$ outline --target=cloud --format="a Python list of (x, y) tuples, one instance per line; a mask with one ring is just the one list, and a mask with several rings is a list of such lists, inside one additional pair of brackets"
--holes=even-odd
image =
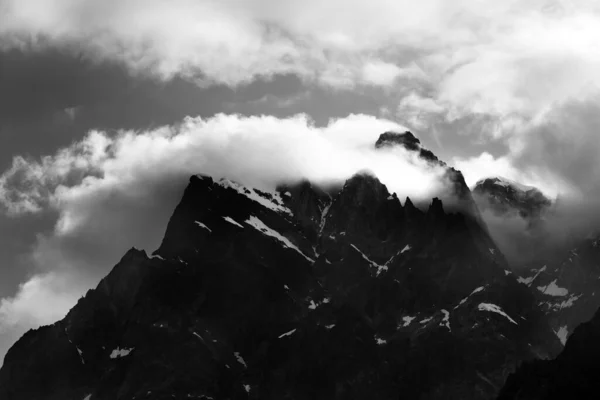
[(384, 86), (391, 85), (399, 75), (400, 76), (404, 71), (394, 64), (382, 62), (371, 62), (364, 65), (363, 70), (363, 77), (364, 81), (369, 82), (375, 85)]
[(451, 121), (475, 114), (521, 123), (542, 118), (552, 108), (574, 97), (586, 97), (600, 85), (600, 56), (595, 39), (600, 33), (600, 11), (593, 1), (570, 2), (557, 0), (516, 1), (424, 0), (417, 2), (405, 0), (331, 0), (324, 4), (319, 0), (223, 0), (218, 2), (205, 0), (111, 0), (100, 2), (89, 0), (5, 0), (0, 11), (3, 23), (0, 27), (0, 48), (17, 48), (33, 51), (53, 46), (94, 60), (123, 63), (134, 73), (151, 75), (163, 79), (181, 76), (203, 85), (217, 83), (234, 86), (279, 74), (296, 74), (307, 82), (347, 89), (362, 85), (382, 86), (395, 91), (401, 98), (414, 92), (435, 104), (434, 115), (444, 108), (444, 117)]
[(5, 327), (11, 327), (17, 325), (21, 325), (28, 328), (52, 323), (64, 316), (66, 311), (76, 302), (77, 297), (73, 295), (73, 288), (69, 287), (74, 279), (65, 277), (55, 273), (48, 273), (41, 275), (35, 275), (19, 286), (17, 294), (12, 298), (0, 299), (0, 319)]
[(404, 131), (404, 127), (390, 121), (364, 115), (354, 115), (332, 120), (324, 127), (316, 127), (307, 116), (303, 114), (284, 119), (267, 116), (248, 117), (220, 114), (210, 118), (187, 118), (178, 124), (145, 131), (121, 131), (114, 134), (92, 130), (83, 139), (38, 160), (15, 157), (12, 166), (0, 176), (0, 204), (13, 216), (25, 213), (39, 213), (50, 209), (58, 215), (53, 231), (38, 236), (29, 258), (34, 268), (32, 277), (21, 285), (13, 297), (3, 299), (0, 308), (0, 326), (12, 334), (56, 319), (63, 315), (87, 289), (95, 285), (131, 246), (152, 250), (158, 246), (169, 218), (178, 201), (190, 175), (200, 173), (233, 179), (253, 186), (271, 188), (279, 183), (307, 178), (317, 182), (340, 181), (361, 170), (371, 170), (399, 196), (409, 195), (416, 199), (429, 199), (431, 193), (443, 190), (442, 169), (433, 167), (402, 149), (374, 150), (374, 144), (379, 134), (391, 129)]
[(600, 193), (600, 161), (597, 156), (600, 152), (600, 143), (597, 128), (600, 124), (600, 92), (591, 98), (569, 100), (549, 111), (544, 119), (523, 127), (520, 135), (512, 136), (507, 142), (509, 148), (506, 154), (496, 157), (486, 152), (467, 158), (454, 157), (453, 163), (457, 168), (462, 170), (469, 185), (473, 185), (479, 179), (489, 176), (498, 175), (538, 187), (550, 196), (559, 195), (580, 200), (597, 198)]
[(568, 193), (569, 187), (563, 182), (558, 181), (555, 175), (549, 172), (543, 173), (537, 166), (527, 169), (518, 169), (515, 165), (515, 161), (510, 155), (506, 155), (495, 157), (485, 151), (479, 155), (467, 158), (454, 157), (452, 161), (453, 166), (462, 171), (468, 186), (472, 187), (481, 179), (496, 176), (507, 178), (523, 184), (536, 187), (548, 196), (554, 198), (560, 193), (564, 194)]
[(89, 285), (79, 280), (75, 274), (66, 275), (61, 272), (50, 272), (35, 275), (20, 285), (14, 297), (0, 299), (0, 356), (2, 357), (14, 342), (27, 330), (36, 328), (41, 325), (50, 324), (64, 317), (69, 309), (74, 305), (79, 297), (85, 293)]
[(502, 250), (513, 261), (522, 263), (535, 256), (578, 244), (570, 241), (597, 233), (600, 225), (600, 159), (600, 144), (597, 129), (600, 124), (600, 94), (589, 98), (569, 100), (547, 112), (544, 119), (525, 126), (520, 135), (511, 136), (506, 154), (495, 157), (485, 152), (478, 156), (452, 159), (454, 166), (462, 170), (469, 185), (473, 185), (478, 179), (490, 176), (499, 175), (539, 188), (547, 195), (556, 200), (551, 210), (544, 215), (543, 222), (532, 228), (530, 222), (516, 215), (498, 217), (489, 212), (483, 215), (492, 235)]

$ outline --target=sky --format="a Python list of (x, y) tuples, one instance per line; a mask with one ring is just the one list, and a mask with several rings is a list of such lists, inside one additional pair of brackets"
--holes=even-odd
[(469, 185), (486, 176), (499, 175), (538, 187), (551, 197), (591, 200), (600, 195), (600, 143), (597, 138), (600, 121), (600, 7), (593, 1), (408, 0), (104, 0), (0, 0), (0, 277), (0, 357), (25, 330), (57, 321), (134, 246), (152, 252), (159, 244), (167, 222), (191, 174), (204, 173), (232, 178), (256, 186), (268, 186), (278, 181), (308, 177), (314, 180), (340, 179), (368, 167), (397, 193), (425, 198), (438, 188), (440, 172), (403, 153), (372, 152), (373, 141), (385, 130), (412, 130), (433, 153), (462, 171)]

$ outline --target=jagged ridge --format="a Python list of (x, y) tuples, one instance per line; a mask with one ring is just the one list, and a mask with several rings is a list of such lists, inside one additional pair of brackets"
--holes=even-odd
[(557, 341), (533, 303), (531, 292), (506, 271), (506, 262), (482, 226), (463, 214), (446, 212), (441, 200), (435, 198), (425, 212), (417, 209), (408, 198), (404, 204), (373, 176), (359, 173), (334, 192), (323, 191), (306, 182), (285, 186), (271, 193), (201, 176), (193, 176), (168, 225), (163, 242), (152, 257), (132, 249), (94, 291), (89, 292), (62, 321), (26, 334), (8, 353), (0, 375), (1, 399), (81, 399), (91, 394), (91, 400), (142, 397), (152, 399), (195, 397), (200, 398), (393, 398), (493, 398), (506, 375), (520, 360), (555, 354)]

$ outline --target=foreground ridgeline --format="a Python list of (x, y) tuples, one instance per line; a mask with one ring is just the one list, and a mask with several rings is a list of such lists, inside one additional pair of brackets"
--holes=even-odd
[(515, 374), (511, 375), (501, 393), (498, 400), (552, 400), (575, 399), (595, 399), (600, 389), (600, 366), (598, 362), (600, 355), (600, 311), (591, 320), (578, 326), (570, 337), (562, 353), (554, 360), (527, 362), (520, 367)]
[[(436, 197), (421, 211), (408, 198), (401, 201), (373, 176), (359, 173), (340, 187), (320, 189), (308, 182), (293, 183), (268, 192), (205, 176), (193, 176), (169, 222), (162, 244), (151, 256), (132, 248), (103, 280), (58, 323), (27, 332), (7, 353), (0, 375), (0, 400), (228, 399), (495, 399), (507, 378), (523, 361), (553, 358), (562, 348), (528, 286), (518, 282), (476, 214), (448, 212)], [(377, 147), (401, 145), (412, 151), (424, 151), (414, 135), (391, 133), (381, 135)], [(447, 168), (465, 202), (473, 201), (459, 171)], [(443, 165), (433, 154), (425, 153), (424, 159)]]

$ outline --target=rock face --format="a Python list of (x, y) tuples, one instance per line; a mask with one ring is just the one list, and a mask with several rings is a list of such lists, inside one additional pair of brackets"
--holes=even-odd
[(503, 215), (515, 213), (532, 223), (539, 219), (552, 204), (551, 200), (535, 187), (527, 186), (518, 183), (501, 177), (491, 177), (478, 181), (473, 189), (473, 193), (478, 203), (479, 207), (483, 210), (490, 209), (498, 215)]
[(600, 305), (600, 266), (598, 262), (600, 258), (600, 238), (590, 237), (579, 241), (573, 248), (564, 250), (556, 253), (553, 258), (540, 263), (538, 267), (531, 269), (522, 269), (516, 272), (520, 283), (531, 287), (540, 307), (546, 314), (553, 330), (554, 330), (564, 344), (567, 338), (580, 323), (590, 320)]
[[(168, 225), (162, 244), (151, 256), (132, 248), (99, 285), (78, 302), (62, 321), (28, 332), (8, 351), (0, 375), (0, 398), (4, 400), (38, 399), (42, 400), (169, 399), (175, 398), (218, 399), (494, 399), (507, 376), (524, 360), (555, 357), (561, 347), (528, 287), (518, 282), (477, 216), (446, 212), (443, 202), (435, 197), (426, 210), (417, 209), (407, 197), (403, 204), (374, 176), (359, 173), (340, 187), (323, 190), (303, 181), (269, 193), (225, 180), (217, 181), (205, 176), (193, 176)], [(389, 143), (397, 136), (383, 134), (378, 143)], [(448, 169), (460, 187), (464, 182), (455, 170)], [(408, 147), (415, 141), (407, 136)]]
[(580, 325), (569, 339), (563, 352), (555, 360), (528, 362), (522, 365), (507, 381), (506, 385), (502, 390), (498, 400), (520, 400), (587, 399), (596, 398), (600, 385), (598, 378), (600, 374), (600, 365), (598, 361), (600, 354), (600, 343), (598, 339), (600, 335), (600, 312), (597, 312), (591, 320)]

